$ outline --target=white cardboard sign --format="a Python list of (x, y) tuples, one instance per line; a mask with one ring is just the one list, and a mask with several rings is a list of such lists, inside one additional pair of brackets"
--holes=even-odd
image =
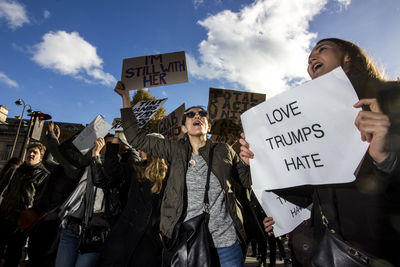
[(243, 113), (241, 117), (246, 139), (250, 145), (250, 149), (254, 152), (254, 159), (250, 159), (250, 165), (254, 189), (269, 190), (311, 184), (347, 183), (355, 180), (354, 172), (362, 159), (369, 145), (361, 141), (360, 134), (354, 124), (355, 118), (360, 110), (352, 106), (359, 100), (349, 80), (341, 68), (337, 68), (329, 73), (267, 100)]
[(184, 50), (179, 52), (169, 53), (124, 59), (121, 76), (121, 80), (124, 84), (126, 88), (130, 90), (135, 89), (147, 88), (172, 84), (188, 82), (188, 78), (185, 54)]
[(74, 139), (72, 143), (75, 145), (82, 154), (86, 154), (94, 145), (94, 143), (97, 139), (97, 138), (106, 136), (112, 126), (104, 120), (104, 118), (100, 115), (99, 115), (84, 129), (83, 129), (81, 133)]
[(310, 218), (311, 214), (310, 210), (302, 208), (296, 205), (273, 193), (262, 190), (253, 190), (259, 202), (267, 215), (274, 218), (275, 224), (273, 225), (274, 229), (274, 236), (280, 236), (288, 233), (295, 229), (301, 222)]
[(141, 129), (157, 111), (159, 109), (163, 106), (167, 99), (168, 98), (166, 98), (162, 99), (152, 100), (139, 102), (132, 108), (138, 123), (138, 125)]

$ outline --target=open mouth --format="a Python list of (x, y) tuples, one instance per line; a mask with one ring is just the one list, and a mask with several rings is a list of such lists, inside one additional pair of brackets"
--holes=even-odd
[(323, 66), (323, 64), (319, 62), (318, 62), (314, 64), (313, 69), (314, 72), (318, 70), (319, 68)]
[(193, 125), (194, 126), (201, 126), (202, 125), (201, 121), (198, 120), (194, 122)]

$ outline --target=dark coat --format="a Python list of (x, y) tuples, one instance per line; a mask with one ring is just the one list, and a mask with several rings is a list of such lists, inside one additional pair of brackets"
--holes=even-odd
[(388, 137), (387, 150), (395, 153), (397, 160), (389, 172), (383, 172), (379, 170), (367, 152), (355, 181), (351, 183), (331, 185), (311, 186), (304, 186), (274, 191), (299, 206), (306, 207), (313, 202), (312, 219), (314, 241), (317, 247), (325, 231), (325, 227), (322, 223), (319, 206), (320, 201), (324, 215), (328, 218), (330, 226), (346, 240), (356, 247), (368, 252), (373, 255), (391, 262), (395, 266), (400, 266), (400, 259), (397, 254), (400, 241), (399, 215), (400, 211), (400, 152), (399, 137), (400, 133), (399, 112), (400, 87), (398, 81), (381, 84), (381, 92), (369, 93), (368, 97), (377, 97), (381, 107), (385, 114), (389, 116), (391, 123)]
[[(137, 126), (137, 122), (135, 116), (130, 108), (121, 109), (121, 115), (124, 132), (129, 144), (153, 156), (163, 158), (170, 163), (169, 176), (162, 202), (161, 211), (160, 230), (166, 237), (171, 238), (175, 226), (185, 213), (185, 177), (192, 151), (189, 141), (181, 139), (176, 141), (156, 138), (148, 135)], [(236, 153), (228, 144), (222, 143), (217, 143), (207, 140), (206, 145), (199, 149), (199, 153), (209, 165), (209, 154), (212, 147), (213, 149), (213, 161), (211, 164), (212, 171), (219, 181), (224, 192), (226, 207), (232, 219), (239, 238), (244, 243), (246, 239), (246, 235), (243, 223), (243, 215), (237, 201), (237, 194), (240, 189), (251, 187), (250, 168), (244, 164)]]
[(159, 228), (160, 206), (162, 193), (158, 194), (151, 193), (152, 183), (146, 179), (145, 181), (138, 181), (132, 162), (128, 163), (121, 163), (118, 159), (118, 145), (114, 144), (107, 144), (106, 155), (104, 165), (105, 171), (111, 178), (103, 183), (116, 184), (123, 182), (124, 178), (130, 180), (130, 184), (128, 200), (119, 219), (113, 227), (101, 251), (101, 266), (161, 266), (161, 243), (159, 235)]
[(0, 193), (5, 190), (3, 200), (0, 207), (0, 213), (2, 217), (16, 222), (20, 213), (21, 212), (35, 205), (43, 187), (45, 180), (49, 174), (49, 173), (42, 163), (38, 163), (37, 165), (31, 166), (24, 164), (15, 169), (10, 169), (2, 180), (0, 186)]

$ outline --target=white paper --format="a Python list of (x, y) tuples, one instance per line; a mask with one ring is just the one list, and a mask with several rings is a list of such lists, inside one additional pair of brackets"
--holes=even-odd
[(299, 207), (273, 193), (262, 190), (253, 190), (258, 200), (268, 217), (273, 217), (275, 223), (273, 226), (273, 231), (275, 236), (280, 236), (288, 233), (295, 229), (299, 224), (305, 220), (309, 219), (311, 214), (310, 210)]
[(138, 123), (138, 126), (141, 128), (145, 125), (156, 112), (163, 106), (167, 99), (168, 98), (163, 98), (165, 99), (152, 100), (139, 102), (132, 108)]
[(99, 115), (84, 129), (83, 129), (81, 133), (74, 139), (72, 143), (75, 145), (82, 154), (86, 154), (94, 145), (94, 142), (98, 139), (96, 138), (105, 137), (111, 128), (112, 126), (104, 120), (104, 118), (100, 115)]
[(290, 187), (307, 184), (347, 183), (355, 180), (354, 172), (364, 155), (368, 147), (368, 143), (361, 141), (360, 134), (354, 123), (359, 110), (352, 106), (359, 100), (349, 80), (341, 68), (338, 68), (329, 73), (297, 87), (271, 98), (242, 114), (241, 118), (247, 142), (254, 153), (254, 159), (249, 160), (254, 189), (267, 190)]

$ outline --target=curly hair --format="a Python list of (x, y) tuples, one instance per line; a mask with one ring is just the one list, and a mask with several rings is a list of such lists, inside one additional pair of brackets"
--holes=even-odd
[(46, 148), (42, 143), (38, 142), (34, 142), (30, 144), (27, 147), (26, 151), (27, 151), (32, 148), (37, 148), (40, 152), (40, 158), (43, 158), (44, 154), (45, 154)]

